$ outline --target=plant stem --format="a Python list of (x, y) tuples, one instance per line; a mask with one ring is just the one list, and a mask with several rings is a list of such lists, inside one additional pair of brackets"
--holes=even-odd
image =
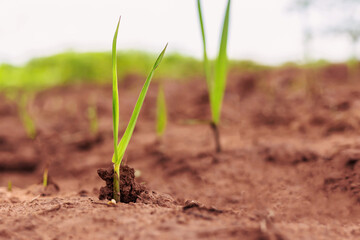
[(221, 152), (220, 136), (219, 131), (218, 125), (213, 122), (210, 123), (211, 129), (212, 129), (214, 134), (215, 144), (216, 151), (217, 153)]
[(8, 181), (8, 187), (7, 189), (10, 193), (12, 190), (12, 182), (10, 181)]
[(43, 177), (43, 187), (46, 188), (48, 183), (48, 169), (47, 166), (44, 170)]
[(120, 164), (114, 164), (114, 173), (113, 190), (113, 198), (116, 202), (120, 202)]

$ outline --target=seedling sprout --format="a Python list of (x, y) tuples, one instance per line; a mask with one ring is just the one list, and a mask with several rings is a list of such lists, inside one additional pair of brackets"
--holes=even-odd
[(21, 94), (20, 100), (18, 104), (18, 110), (20, 118), (26, 132), (27, 136), (31, 139), (35, 139), (37, 132), (36, 134), (36, 129), (35, 124), (27, 109), (27, 105), (29, 97), (25, 94), (23, 94), (22, 96)]
[(156, 119), (156, 132), (159, 138), (160, 137), (164, 134), (166, 128), (167, 122), (167, 112), (166, 103), (163, 85), (161, 82), (159, 85), (157, 99)]
[(48, 169), (47, 166), (44, 170), (43, 175), (43, 187), (46, 188), (48, 184)]
[(116, 46), (118, 31), (120, 22), (120, 18), (114, 35), (112, 47), (112, 57), (113, 87), (113, 125), (114, 147), (114, 154), (112, 160), (114, 167), (114, 187), (113, 196), (116, 202), (120, 202), (120, 166), (124, 155), (131, 138), (142, 106), (148, 89), (155, 71), (158, 67), (161, 62), (167, 48), (167, 44), (158, 57), (149, 74), (143, 86), (135, 106), (131, 117), (127, 127), (119, 143), (118, 142), (119, 113), (118, 83), (117, 76), (117, 63)]
[(96, 135), (98, 131), (98, 126), (97, 113), (96, 106), (94, 105), (90, 105), (87, 110), (88, 112), (89, 128), (90, 132), (92, 135)]
[(207, 54), (206, 40), (200, 0), (198, 0), (198, 10), (199, 18), (201, 29), (203, 45), (203, 53), (205, 74), (209, 95), (210, 104), (212, 117), (211, 122), (211, 126), (213, 130), (215, 139), (216, 147), (216, 151), (219, 152), (221, 151), (221, 147), (220, 143), (218, 126), (220, 121), (222, 103), (226, 86), (227, 70), (228, 61), (227, 56), (227, 50), (228, 34), (229, 24), (230, 10), (231, 0), (228, 0), (223, 26), (219, 51), (217, 58), (214, 64), (214, 69), (210, 69), (210, 63)]
[(9, 179), (7, 189), (10, 193), (12, 190), (12, 183)]

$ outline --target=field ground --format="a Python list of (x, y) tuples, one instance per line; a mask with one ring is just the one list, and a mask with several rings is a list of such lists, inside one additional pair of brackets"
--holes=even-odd
[[(308, 71), (306, 81), (304, 71), (294, 68), (287, 68), (248, 73), (231, 72), (225, 97), (220, 131), (223, 152), (215, 154), (212, 132), (208, 124), (202, 122), (210, 117), (205, 80), (195, 78), (183, 82), (165, 81), (169, 123), (163, 139), (157, 139), (155, 132), (155, 107), (157, 91), (156, 83), (151, 86), (132, 139), (126, 154), (126, 164), (136, 169), (137, 181), (148, 189), (139, 196), (136, 203), (109, 205), (106, 200), (98, 200), (99, 188), (105, 184), (97, 174), (97, 169), (110, 167), (112, 152), (112, 126), (111, 85), (76, 85), (52, 88), (38, 93), (29, 103), (29, 112), (37, 125), (38, 135), (35, 140), (28, 139), (21, 123), (15, 103), (0, 95), (0, 211), (0, 239), (255, 239), (360, 239), (360, 79), (348, 79), (344, 65), (326, 67), (315, 74)], [(143, 79), (129, 75), (120, 85), (120, 127), (123, 131), (129, 118)], [(99, 130), (95, 135), (90, 134), (87, 110), (90, 104), (96, 104)], [(43, 169), (49, 161), (50, 184), (45, 191), (41, 185)], [(11, 193), (5, 189), (9, 180), (14, 184)]]

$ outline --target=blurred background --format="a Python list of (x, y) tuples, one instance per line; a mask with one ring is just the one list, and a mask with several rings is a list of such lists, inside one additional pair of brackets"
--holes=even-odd
[[(0, 5), (0, 63), (22, 64), (34, 57), (44, 56), (70, 50), (77, 51), (106, 51), (110, 50), (113, 31), (118, 17), (122, 16), (119, 41), (119, 49), (133, 49), (158, 52), (166, 42), (170, 43), (169, 48), (170, 52), (177, 52), (201, 58), (202, 51), (197, 12), (195, 0), (176, 1), (172, 0), (135, 0), (131, 1), (117, 0), (94, 1), (90, 0), (67, 0), (57, 1), (35, 0), (17, 0), (13, 1), (1, 0)], [(322, 58), (334, 61), (345, 61), (352, 53), (352, 36), (351, 30), (357, 28), (359, 23), (356, 17), (360, 15), (359, 0), (278, 0), (266, 1), (258, 0), (246, 1), (234, 0), (232, 4), (231, 24), (229, 44), (229, 57), (237, 59), (250, 59), (269, 64), (276, 64), (288, 61), (297, 61), (302, 57), (303, 51), (304, 32), (310, 35), (314, 59)], [(217, 48), (226, 0), (205, 0), (203, 4), (210, 55), (215, 56)]]
[[(151, 54), (159, 52), (165, 44), (169, 42), (168, 55), (173, 54), (172, 62), (180, 64), (191, 61), (180, 57), (185, 56), (201, 60), (202, 54), (202, 45), (195, 0), (176, 1), (172, 0), (135, 0), (131, 1), (117, 0), (94, 1), (90, 0), (67, 0), (57, 1), (35, 0), (31, 1), (21, 0), (1, 0), (0, 8), (0, 86), (14, 85), (24, 81), (22, 76), (26, 75), (30, 82), (42, 84), (52, 81), (51, 85), (83, 78), (90, 80), (107, 79), (109, 72), (109, 54), (113, 34), (118, 17), (122, 16), (118, 47), (120, 51), (127, 51), (123, 55), (122, 69), (129, 68), (136, 72), (146, 72), (153, 57)], [(232, 3), (230, 32), (228, 50), (229, 58), (237, 60), (249, 60), (268, 65), (277, 65), (287, 62), (300, 63), (322, 59), (334, 62), (342, 62), (357, 56), (358, 52), (357, 46), (360, 35), (360, 0), (274, 0), (270, 1), (256, 0), (248, 1), (234, 0)], [(202, 0), (209, 53), (212, 58), (216, 56), (224, 11), (226, 4), (226, 0)], [(169, 71), (160, 75), (170, 74), (170, 77), (187, 77), (187, 72), (196, 71), (196, 69), (173, 73), (175, 66), (168, 67)], [(28, 71), (22, 72), (18, 69), (28, 63)], [(190, 62), (187, 66), (194, 66), (194, 62)], [(78, 72), (72, 72), (75, 65)], [(5, 83), (9, 78), (13, 83)], [(29, 80), (29, 74), (34, 77)]]

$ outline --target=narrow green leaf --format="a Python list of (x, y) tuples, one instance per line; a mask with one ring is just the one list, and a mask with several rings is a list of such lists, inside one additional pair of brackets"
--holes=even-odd
[(207, 52), (206, 39), (204, 25), (203, 21), (201, 4), (201, 0), (197, 0), (198, 10), (199, 19), (200, 23), (202, 36), (203, 46), (203, 53), (204, 65), (205, 75), (209, 92), (210, 92), (212, 84), (212, 81), (210, 67), (209, 60), (207, 56)]
[(27, 135), (30, 139), (35, 139), (35, 138), (37, 134), (36, 127), (34, 121), (30, 115), (27, 109), (27, 105), (28, 101), (29, 100), (27, 95), (23, 94), (21, 97), (19, 102), (18, 103), (18, 109), (20, 118), (22, 122)]
[(162, 136), (166, 128), (167, 122), (167, 112), (165, 96), (163, 86), (161, 83), (159, 86), (157, 100), (157, 106), (156, 125), (156, 131), (158, 136)]
[(135, 106), (131, 117), (127, 127), (117, 147), (117, 151), (119, 158), (114, 157), (113, 155), (113, 162), (116, 164), (121, 164), (124, 154), (132, 136), (140, 111), (144, 101), (145, 97), (153, 76), (155, 69), (158, 67), (162, 60), (166, 50), (167, 46), (167, 43), (165, 47), (163, 50), (160, 54), (156, 61), (145, 82), (139, 96)]
[(215, 65), (215, 75), (214, 80), (211, 91), (211, 95), (212, 117), (213, 121), (216, 125), (219, 123), (223, 98), (226, 86), (227, 70), (227, 61), (228, 63), (227, 54), (227, 48), (228, 36), (229, 26), (230, 10), (231, 0), (228, 0), (224, 21), (219, 52)]
[(27, 135), (30, 139), (35, 139), (36, 135), (36, 128), (34, 123), (32, 119), (28, 113), (24, 112), (23, 114), (22, 112), (22, 117), (21, 117), (26, 131)]
[(114, 156), (113, 161), (114, 163), (120, 160), (119, 159), (119, 158), (117, 150), (118, 138), (119, 117), (119, 101), (118, 90), (117, 69), (117, 50), (116, 46), (118, 33), (118, 31), (121, 18), (120, 16), (117, 26), (113, 39), (112, 50), (112, 66), (113, 82), (112, 81), (113, 98), (112, 104), (113, 110), (113, 128), (114, 148)]
[(8, 184), (7, 190), (10, 192), (12, 191), (12, 183), (9, 179)]
[(48, 183), (48, 168), (45, 168), (43, 174), (43, 187), (47, 187)]
[(159, 66), (162, 60), (165, 53), (166, 49), (168, 45), (168, 43), (167, 43), (163, 50), (160, 54), (155, 63), (152, 70), (153, 71)]
[(90, 132), (92, 135), (96, 135), (98, 131), (98, 126), (97, 113), (96, 106), (94, 105), (92, 105), (88, 107), (88, 112), (89, 128)]

